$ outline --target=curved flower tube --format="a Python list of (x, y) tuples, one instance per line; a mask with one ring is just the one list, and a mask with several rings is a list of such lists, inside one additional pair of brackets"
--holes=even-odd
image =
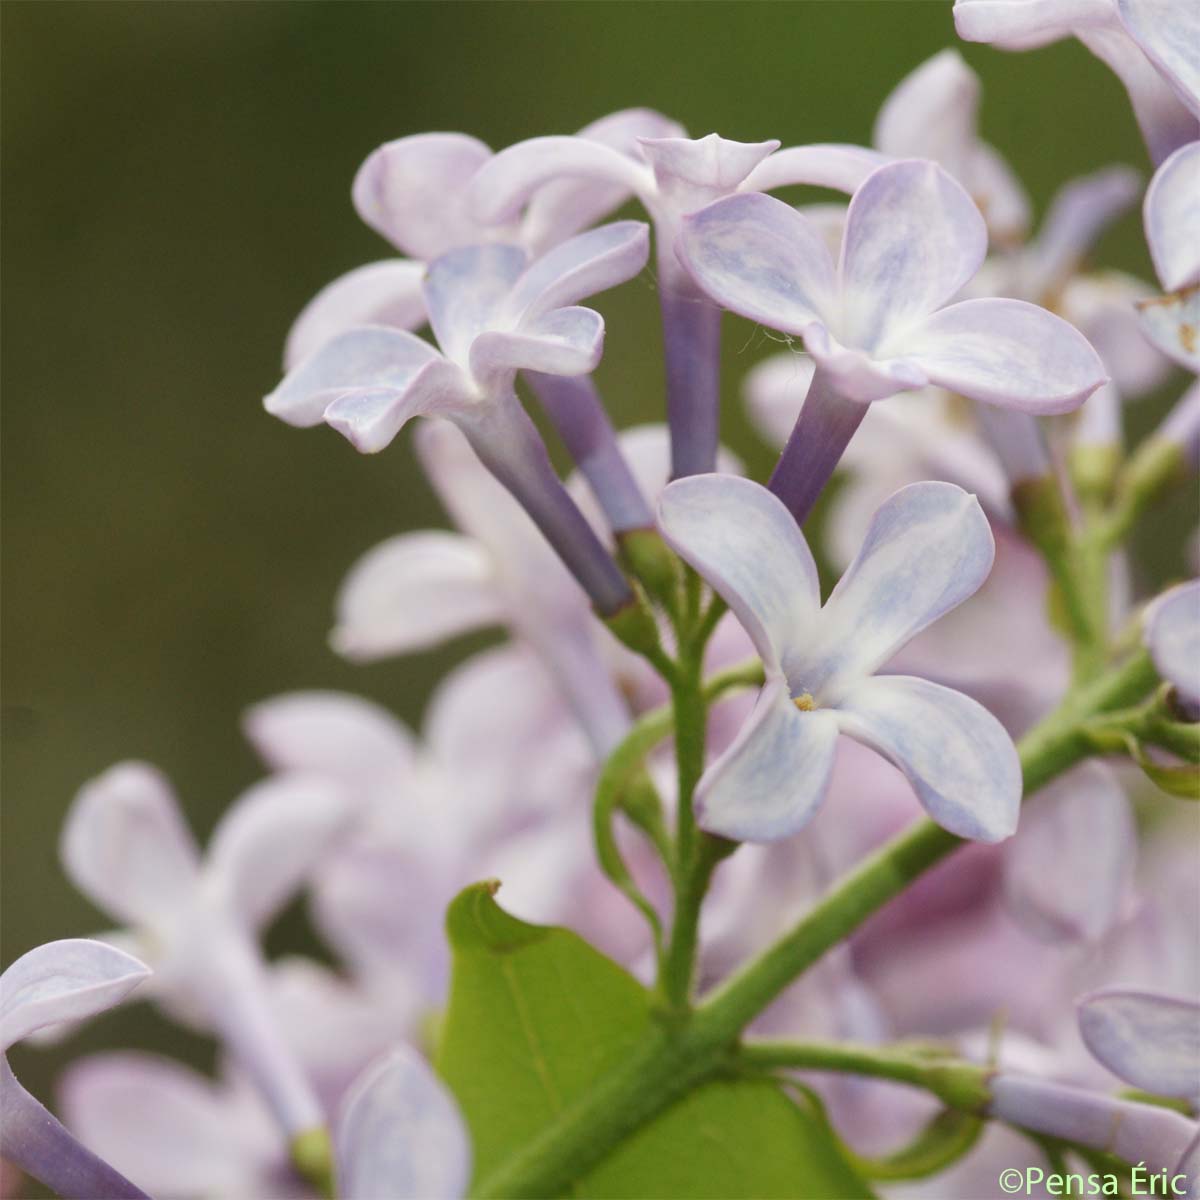
[(903, 771), (929, 815), (955, 834), (984, 841), (1000, 841), (1015, 831), (1022, 777), (1012, 741), (992, 714), (962, 694), (918, 678), (876, 674), (902, 645), (978, 589), (992, 565), (994, 542), (976, 500), (949, 483), (914, 484), (899, 491), (877, 513), (862, 548), (823, 607), (820, 603), (815, 565), (803, 535), (780, 500), (756, 483), (731, 477), (707, 476), (671, 484), (660, 499), (659, 526), (668, 542), (727, 601), (753, 641), (766, 667), (766, 682), (755, 709), (733, 745), (707, 770), (696, 791), (697, 817), (704, 828), (734, 840), (770, 841), (797, 831), (811, 818), (827, 789), (837, 735), (842, 732), (874, 749)]
[(255, 939), (258, 930), (286, 903), (347, 824), (353, 812), (345, 796), (324, 779), (294, 775), (263, 782), (244, 794), (219, 822), (203, 862), (165, 777), (146, 764), (126, 761), (81, 788), (68, 814), (59, 846), (64, 869), (79, 891), (129, 928), (122, 933), (156, 969), (152, 997), (179, 1018), (217, 1033), (263, 1095), (283, 1130), (293, 1137), (322, 1126), (321, 1108), (271, 1012), (265, 968)]
[(575, 301), (628, 279), (643, 268), (648, 254), (647, 227), (635, 222), (619, 222), (578, 235), (531, 263), (520, 247), (499, 244), (452, 250), (432, 263), (422, 284), (426, 307), (441, 352), (408, 332), (382, 327), (362, 327), (340, 335), (294, 369), (264, 402), (267, 411), (296, 426), (330, 423), (364, 454), (383, 450), (412, 416), (440, 416), (458, 423), (482, 462), (518, 499), (603, 614), (610, 616), (633, 599), (627, 582), (564, 491), (539, 434), (515, 395), (514, 379), (521, 368), (552, 375), (587, 375), (600, 360), (604, 324), (596, 312), (575, 306)]
[(982, 217), (962, 187), (935, 164), (915, 160), (887, 164), (872, 173), (851, 201), (838, 265), (808, 221), (788, 205), (762, 195), (743, 195), (721, 200), (685, 220), (678, 253), (702, 289), (728, 309), (803, 340), (818, 366), (800, 417), (769, 484), (802, 522), (872, 401), (933, 383), (983, 402), (1033, 414), (1072, 411), (1107, 379), (1101, 361), (1086, 340), (1065, 321), (1029, 303), (1004, 299), (975, 299), (946, 304), (973, 276), (983, 260), (988, 239)]
[(151, 974), (148, 966), (108, 944), (86, 939), (67, 939), (40, 945), (14, 961), (0, 976), (0, 1155), (68, 1200), (92, 1200), (99, 1196), (120, 1200), (147, 1200), (145, 1193), (77, 1141), (15, 1078), (5, 1056), (11, 1045), (48, 1026), (81, 1021), (118, 1004)]

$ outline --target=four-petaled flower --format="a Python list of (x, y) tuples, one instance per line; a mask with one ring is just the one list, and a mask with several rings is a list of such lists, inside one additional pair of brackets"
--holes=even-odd
[(531, 263), (524, 249), (508, 244), (477, 245), (447, 252), (430, 265), (423, 283), (424, 302), (440, 351), (409, 332), (381, 326), (356, 328), (339, 335), (293, 369), (264, 403), (268, 411), (295, 426), (311, 426), (326, 421), (366, 454), (381, 451), (413, 416), (444, 417), (458, 424), (487, 468), (517, 497), (605, 616), (617, 611), (632, 598), (627, 583), (563, 489), (540, 436), (513, 389), (518, 369), (568, 377), (587, 374), (598, 364), (603, 346), (604, 320), (593, 310), (576, 306), (576, 301), (629, 279), (644, 267), (649, 249), (647, 226), (636, 222), (618, 222), (579, 234)]
[(203, 1029), (215, 1030), (267, 1100), (282, 1128), (292, 1136), (322, 1125), (320, 1106), (272, 1015), (264, 964), (255, 937), (291, 897), (354, 815), (348, 798), (327, 779), (295, 774), (264, 781), (244, 794), (227, 812), (215, 830), (203, 862), (166, 779), (146, 763), (128, 762), (115, 766), (82, 788), (66, 818), (60, 848), (64, 869), (78, 889), (102, 909), (129, 926), (114, 938), (130, 944), (156, 970), (151, 995), (175, 1015)]
[(1033, 413), (1061, 413), (1075, 408), (1107, 378), (1102, 364), (1089, 343), (1065, 321), (1032, 304), (1012, 299), (984, 298), (948, 303), (970, 280), (986, 256), (987, 234), (983, 219), (964, 189), (939, 167), (927, 161), (905, 160), (878, 167), (855, 193), (848, 210), (840, 257), (836, 266), (819, 232), (792, 207), (764, 195), (739, 195), (720, 200), (685, 220), (677, 251), (701, 288), (728, 309), (775, 329), (802, 337), (818, 367), (799, 419), (770, 484), (799, 520), (805, 517), (872, 401), (933, 383), (983, 402)]
[(912, 637), (974, 593), (987, 577), (993, 558), (993, 539), (977, 500), (951, 483), (917, 483), (900, 490), (877, 512), (859, 554), (822, 607), (814, 559), (792, 516), (775, 496), (750, 480), (704, 475), (670, 484), (660, 500), (659, 519), (663, 536), (729, 604), (753, 640), (766, 668), (766, 683), (754, 711), (731, 748), (707, 770), (696, 791), (697, 819), (711, 832), (738, 840), (767, 841), (795, 832), (813, 815), (828, 785), (838, 733), (845, 733), (878, 751), (903, 771), (930, 815), (952, 833), (985, 841), (999, 841), (1014, 833), (1021, 792), (1021, 770), (1013, 744), (999, 722), (983, 706), (954, 690), (917, 678), (875, 673)]

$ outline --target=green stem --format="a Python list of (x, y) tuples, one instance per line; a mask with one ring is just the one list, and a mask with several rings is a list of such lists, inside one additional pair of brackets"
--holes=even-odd
[(1162, 437), (1151, 437), (1141, 444), (1118, 476), (1113, 505), (1106, 519), (1096, 531), (1097, 541), (1111, 549), (1122, 541), (1140, 515), (1175, 485), (1188, 476), (1188, 464), (1183, 449), (1176, 441)]
[(743, 1044), (738, 1054), (738, 1062), (757, 1069), (798, 1069), (860, 1074), (893, 1080), (929, 1091), (950, 1107), (973, 1113), (981, 1113), (990, 1101), (988, 1082), (993, 1069), (947, 1056), (940, 1057), (898, 1047), (891, 1048), (847, 1043), (756, 1041)]
[[(688, 1091), (733, 1065), (737, 1042), (745, 1026), (805, 970), (890, 899), (963, 842), (929, 821), (922, 821), (892, 840), (848, 875), (789, 932), (719, 989), (685, 1020), (657, 1025), (616, 1070), (606, 1075), (480, 1185), (480, 1197), (523, 1197), (562, 1194), (631, 1134)], [(1155, 685), (1156, 676), (1147, 654), (1140, 650), (1131, 659), (1072, 694), (1061, 707), (1019, 742), (1027, 796), (1089, 753), (1088, 740), (1079, 733), (1079, 723), (1086, 717), (1137, 701)], [(746, 667), (734, 671), (744, 683)], [(704, 689), (712, 694), (715, 678)]]

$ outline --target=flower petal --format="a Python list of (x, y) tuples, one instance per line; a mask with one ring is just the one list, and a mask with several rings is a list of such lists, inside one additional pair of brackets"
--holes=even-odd
[(644, 163), (625, 153), (587, 137), (548, 136), (529, 139), (502, 150), (478, 170), (467, 189), (467, 200), (474, 217), (488, 225), (512, 221), (537, 190), (547, 183), (564, 178), (585, 179), (616, 186), (641, 196), (652, 193), (654, 188), (652, 172)]
[(852, 194), (873, 170), (889, 161), (887, 155), (871, 149), (851, 144), (811, 144), (778, 150), (765, 159), (746, 177), (739, 190), (745, 192), (763, 192), (786, 186), (802, 185), (830, 188)]
[(1024, 256), (1029, 269), (1021, 284), (1021, 293), (1033, 299), (1056, 295), (1078, 272), (1081, 264), (1105, 229), (1133, 205), (1141, 189), (1142, 177), (1130, 167), (1109, 167), (1069, 182), (1056, 193), (1038, 234), (1033, 253)]
[(844, 309), (843, 322), (837, 326), (848, 344), (870, 350), (902, 336), (904, 330), (951, 299), (973, 276), (987, 253), (987, 232), (984, 220), (964, 188), (936, 164), (918, 159), (886, 164), (873, 173), (852, 197), (847, 216), (839, 269)]
[(294, 426), (308, 427), (320, 424), (329, 405), (339, 397), (356, 389), (381, 388), (402, 391), (425, 365), (440, 358), (434, 348), (410, 333), (380, 326), (352, 329), (324, 344), (312, 355), (290, 370), (278, 387), (263, 400), (266, 411)]
[(793, 702), (785, 679), (777, 675), (768, 679), (752, 712), (728, 750), (706, 770), (696, 790), (695, 811), (700, 825), (712, 833), (738, 841), (771, 842), (797, 832), (814, 814), (824, 796), (833, 764), (839, 722), (827, 711), (801, 712)]
[(605, 329), (603, 319), (596, 311), (583, 307), (559, 308), (513, 332), (487, 331), (477, 336), (471, 346), (470, 363), (472, 376), (486, 389), (490, 380), (514, 370), (529, 370), (552, 375), (576, 376), (591, 373), (599, 363), (603, 348)]
[(1200, 374), (1200, 283), (1181, 290), (1138, 302), (1137, 306), (1142, 330), (1153, 344), (1175, 362), (1189, 371)]
[(252, 929), (259, 929), (292, 898), (322, 857), (330, 853), (356, 813), (349, 795), (330, 779), (314, 775), (286, 774), (267, 779), (246, 790), (221, 818), (210, 841), (205, 864), (206, 878), (219, 881), (237, 917)]
[(789, 205), (762, 194), (740, 194), (720, 200), (684, 219), (682, 232), (676, 243), (676, 253), (702, 290), (723, 307), (774, 329), (800, 334), (833, 306), (835, 290), (834, 265), (819, 233)]
[[(522, 224), (522, 243), (533, 249), (550, 247), (599, 220), (621, 205), (629, 197), (629, 188), (618, 184), (608, 184), (596, 179), (567, 177), (542, 185), (531, 195)], [(645, 160), (638, 142), (640, 138), (686, 137), (686, 131), (678, 123), (651, 109), (631, 108), (610, 114), (580, 129), (575, 136), (599, 143), (638, 161)]]
[(1115, 925), (1132, 879), (1136, 829), (1128, 799), (1111, 770), (1098, 763), (1084, 763), (1044, 789), (1022, 812), (1019, 828), (1004, 856), (1004, 886), (1007, 905), (1025, 929), (1043, 941), (1054, 943), (1077, 941), (1095, 944)]
[(116, 1005), (135, 987), (150, 975), (150, 969), (133, 957), (105, 943), (87, 939), (65, 939), (37, 946), (13, 962), (0, 976), (0, 1054), (35, 1031), (46, 1026), (83, 1020)]
[(728, 475), (704, 475), (677, 480), (663, 491), (658, 506), (658, 523), (664, 538), (727, 602), (745, 628), (768, 667), (777, 667), (790, 644), (815, 626), (819, 603), (819, 584), (815, 562), (800, 529), (782, 502), (756, 482)]
[(504, 607), (497, 588), (492, 560), (486, 549), (473, 539), (451, 532), (424, 531), (394, 536), (371, 549), (356, 562), (344, 580), (338, 593), (336, 622), (330, 641), (336, 651), (351, 661), (366, 662), (430, 647), (463, 633), (504, 622)]
[(1072, 35), (1079, 26), (1105, 23), (1111, 20), (1111, 0), (955, 0), (953, 15), (958, 35), (965, 40), (992, 43), (1010, 50), (1033, 49)]
[(986, 842), (1001, 841), (1015, 832), (1022, 791), (1022, 771), (1013, 741), (995, 717), (974, 700), (948, 688), (910, 676), (876, 676), (860, 682), (837, 703), (839, 730), (878, 751), (905, 774), (924, 808), (937, 823), (958, 836)]
[(980, 141), (976, 146), (970, 169), (968, 190), (984, 217), (992, 238), (1002, 244), (1019, 244), (1026, 236), (1031, 220), (1030, 203), (1028, 195), (1010, 166), (994, 148)]
[(676, 137), (639, 139), (642, 152), (654, 172), (659, 194), (674, 213), (679, 214), (695, 211), (711, 201), (735, 190), (760, 163), (780, 146), (777, 140), (754, 143), (744, 143), (723, 138), (714, 133), (698, 139)]
[(350, 781), (401, 775), (411, 767), (414, 754), (413, 734), (395, 717), (380, 705), (359, 696), (341, 692), (312, 690), (286, 693), (255, 704), (243, 714), (242, 729), (261, 759), (274, 771), (294, 771), (324, 774)]
[(415, 1052), (403, 1046), (371, 1066), (359, 1077), (343, 1104), (336, 1137), (340, 1195), (350, 1200), (456, 1200), (465, 1195), (471, 1168), (471, 1150), (468, 1132), (452, 1096)]
[(60, 854), (65, 872), (77, 888), (103, 910), (132, 925), (151, 923), (190, 898), (198, 875), (198, 852), (167, 779), (150, 765), (133, 761), (117, 764), (84, 786), (78, 793), (65, 819), (60, 842)]
[(1160, 993), (1113, 988), (1096, 991), (1082, 998), (1078, 1003), (1080, 1033), (1092, 1054), (1106, 1067), (1126, 1082), (1153, 1094), (1195, 1100), (1200, 1094), (1200, 1005), (1195, 1000)]
[(1200, 579), (1170, 589), (1155, 601), (1147, 611), (1145, 623), (1145, 638), (1156, 668), (1161, 676), (1175, 687), (1186, 703), (1200, 706)]
[(354, 204), (362, 220), (412, 258), (429, 261), (458, 246), (484, 240), (479, 227), (467, 209), (464, 190), (472, 177), (491, 156), (490, 148), (476, 138), (456, 133), (431, 133), (402, 138), (380, 146), (366, 160), (356, 175), (352, 190)]
[(228, 1098), (206, 1078), (173, 1060), (139, 1052), (117, 1052), (91, 1055), (69, 1065), (59, 1081), (59, 1094), (64, 1121), (85, 1145), (153, 1195), (178, 1196), (243, 1195), (260, 1180), (249, 1178), (235, 1114), (229, 1110)]
[(437, 359), (429, 362), (412, 377), (403, 391), (391, 387), (351, 389), (343, 393), (326, 408), (324, 416), (327, 424), (346, 438), (360, 453), (373, 454), (386, 448), (409, 420), (416, 416), (448, 415), (463, 412), (465, 386), (463, 373), (450, 363)]
[(1019, 300), (987, 298), (959, 302), (937, 312), (903, 335), (901, 351), (926, 371), (933, 382), (974, 399), (1035, 414), (1061, 413), (1075, 409), (1108, 378), (1103, 363), (1088, 341), (1070, 324), (1046, 310)]
[(649, 227), (642, 222), (623, 221), (609, 224), (575, 236), (536, 259), (516, 282), (505, 303), (505, 312), (514, 326), (523, 327), (556, 309), (565, 307), (627, 281), (643, 269), (649, 256)]
[(951, 483), (927, 481), (902, 487), (877, 510), (859, 552), (834, 589), (821, 613), (821, 637), (809, 646), (801, 642), (783, 663), (792, 686), (809, 691), (823, 703), (838, 704), (841, 692), (886, 663), (900, 647), (974, 593), (987, 578), (994, 558), (994, 543), (989, 526), (976, 498)]
[(391, 259), (364, 265), (337, 278), (320, 291), (300, 313), (288, 334), (284, 358), (285, 371), (293, 368), (338, 334), (360, 325), (381, 325), (413, 330), (426, 320), (421, 284), (425, 269), (424, 263), (402, 259)]
[(923, 158), (935, 161), (966, 186), (977, 141), (976, 125), (981, 87), (978, 77), (966, 64), (956, 49), (948, 48), (931, 57), (906, 76), (885, 99), (875, 122), (872, 139), (875, 146), (885, 155), (897, 158)]
[(423, 292), (432, 330), (443, 353), (461, 366), (466, 366), (472, 341), (483, 331), (493, 326), (504, 307), (508, 294), (527, 267), (527, 255), (515, 244), (468, 245), (448, 252), (432, 262), (427, 271)]
[(1165, 290), (1172, 291), (1200, 282), (1200, 140), (1177, 150), (1157, 170), (1146, 193), (1143, 209), (1145, 230), (1157, 274)]
[(1194, 115), (1200, 116), (1200, 13), (1190, 0), (1116, 0), (1116, 7), (1122, 23), (1145, 54), (1172, 86), (1178, 96)]

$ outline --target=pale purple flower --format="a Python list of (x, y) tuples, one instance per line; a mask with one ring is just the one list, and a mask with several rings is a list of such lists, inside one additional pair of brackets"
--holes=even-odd
[(141, 1190), (76, 1140), (15, 1078), (5, 1057), (9, 1048), (42, 1028), (82, 1021), (119, 1003), (151, 974), (143, 963), (110, 945), (86, 939), (67, 939), (40, 945), (11, 963), (0, 976), (0, 1155), (69, 1200), (93, 1200), (98, 1196), (120, 1200), (146, 1199)]
[(1183, 704), (1194, 709), (1200, 708), (1200, 579), (1171, 588), (1148, 607), (1144, 620), (1144, 637), (1157, 670), (1163, 679), (1172, 684)]
[(680, 256), (699, 284), (716, 301), (750, 319), (802, 338), (818, 366), (802, 414), (770, 483), (799, 520), (806, 515), (872, 401), (933, 383), (981, 401), (1032, 413), (1064, 412), (1075, 408), (1106, 379), (1101, 362), (1087, 341), (1066, 322), (1031, 304), (1009, 299), (974, 299), (946, 305), (966, 284), (983, 261), (988, 239), (982, 217), (962, 187), (932, 162), (902, 161), (877, 168), (855, 194), (848, 213), (840, 261), (836, 266), (814, 228), (792, 208), (767, 196), (746, 195), (720, 200), (686, 220), (678, 245)]
[(1094, 1057), (1120, 1078), (1138, 1088), (1157, 1095), (1175, 1097), (1200, 1104), (1200, 1002), (1192, 998), (1157, 992), (1110, 988), (1089, 993), (1078, 1001), (1078, 1016), (1081, 1035)]
[(1063, 1083), (1001, 1071), (990, 1080), (991, 1100), (987, 1114), (1021, 1128), (1115, 1155), (1120, 1160), (1141, 1165), (1152, 1175), (1164, 1170), (1174, 1174), (1197, 1133), (1197, 1123), (1172, 1110), (1155, 1105), (1119, 1099)]
[(1009, 166), (993, 147), (979, 139), (977, 126), (981, 87), (978, 76), (969, 68), (956, 49), (945, 49), (924, 62), (902, 80), (887, 97), (877, 116), (873, 136), (874, 147), (892, 159), (921, 158), (935, 161), (964, 186), (983, 215), (993, 240), (1003, 244), (1022, 239), (1030, 222), (1029, 198)]
[(129, 927), (122, 933), (155, 968), (152, 996), (175, 1017), (216, 1032), (260, 1090), (284, 1131), (293, 1136), (322, 1125), (319, 1106), (290, 1048), (284, 1043), (268, 1002), (266, 974), (255, 936), (303, 883), (345, 827), (352, 813), (346, 797), (323, 778), (295, 775), (265, 781), (250, 789), (227, 811), (214, 832), (202, 861), (166, 778), (147, 764), (128, 762), (117, 765), (85, 786), (76, 797), (64, 825), (59, 851), (66, 872), (78, 889), (98, 906)]
[(735, 192), (755, 192), (798, 182), (852, 189), (871, 167), (885, 160), (882, 155), (854, 146), (810, 146), (778, 151), (779, 142), (741, 143), (712, 134), (697, 140), (675, 135), (638, 139), (638, 147), (623, 153), (581, 138), (545, 137), (531, 139), (501, 151), (478, 172), (470, 185), (474, 210), (482, 221), (509, 223), (548, 181), (589, 180), (596, 186), (624, 188), (636, 194), (654, 221), (666, 361), (668, 418), (672, 433), (672, 472), (675, 477), (714, 470), (718, 443), (719, 314), (680, 267), (674, 249), (684, 216)]
[(969, 41), (989, 42), (1008, 50), (1030, 50), (1074, 35), (1112, 70), (1125, 86), (1152, 159), (1159, 163), (1181, 144), (1196, 139), (1200, 109), (1200, 25), (1192, 0), (955, 0), (954, 15), (958, 35)]
[(460, 533), (429, 531), (396, 535), (367, 552), (350, 571), (338, 594), (336, 625), (330, 638), (335, 650), (353, 661), (371, 661), (432, 646), (458, 635), (498, 625), (511, 631), (538, 655), (600, 755), (606, 754), (629, 727), (628, 712), (606, 669), (601, 646), (607, 635), (593, 614), (582, 589), (563, 566), (524, 511), (479, 462), (462, 435), (446, 421), (424, 423), (416, 437), (417, 456)]
[[(413, 330), (426, 322), (426, 308), (421, 286), (428, 262), (454, 249), (498, 241), (515, 243), (534, 255), (542, 253), (606, 215), (628, 195), (621, 187), (598, 187), (585, 181), (562, 181), (540, 188), (519, 222), (489, 226), (474, 220), (465, 207), (466, 183), (492, 153), (485, 144), (465, 135), (434, 133), (403, 138), (383, 145), (369, 156), (356, 177), (353, 193), (360, 217), (412, 258), (371, 263), (332, 282), (306, 307), (289, 335), (284, 366), (294, 367), (338, 334), (360, 325), (389, 325)], [(528, 373), (526, 377), (571, 455), (586, 473), (617, 531), (647, 526), (653, 521), (644, 500), (637, 493), (615, 448), (614, 431), (590, 378)], [(635, 150), (638, 136), (670, 136), (677, 126), (652, 110), (632, 109), (613, 113), (585, 127), (576, 135), (623, 152)]]
[(1200, 140), (1180, 148), (1158, 169), (1147, 191), (1143, 209), (1145, 230), (1155, 268), (1166, 295), (1142, 301), (1139, 306), (1143, 328), (1150, 339), (1169, 357), (1194, 373), (1200, 374), (1200, 199)]
[(466, 1195), (471, 1173), (472, 1155), (469, 1132), (453, 1097), (422, 1058), (406, 1047), (399, 1047), (364, 1071), (346, 1099), (336, 1130), (338, 1194), (346, 1200), (457, 1200)]
[(1014, 832), (1021, 791), (1021, 774), (1014, 747), (999, 722), (978, 703), (948, 688), (918, 678), (875, 674), (909, 639), (970, 596), (986, 578), (993, 560), (993, 540), (977, 501), (945, 482), (916, 484), (898, 491), (877, 513), (863, 547), (822, 608), (813, 558), (796, 523), (778, 498), (750, 480), (711, 476), (673, 483), (662, 495), (659, 520), (664, 537), (727, 601), (752, 638), (766, 668), (767, 680), (752, 716), (729, 751), (706, 772), (697, 791), (697, 813), (705, 829), (740, 840), (771, 840), (796, 831), (812, 816), (827, 787), (839, 731), (869, 745), (900, 768), (933, 818), (956, 834), (986, 841), (1001, 840)]
[(1097, 943), (1116, 925), (1131, 888), (1137, 837), (1131, 805), (1113, 772), (1100, 763), (1084, 762), (1043, 789), (1024, 807), (1018, 832), (1004, 850), (1004, 892), (1011, 911), (1024, 928), (1044, 941)]
[(601, 316), (575, 302), (630, 278), (644, 267), (649, 248), (646, 226), (635, 222), (618, 222), (579, 234), (532, 262), (520, 247), (504, 244), (473, 246), (447, 252), (430, 265), (421, 287), (439, 350), (409, 332), (381, 326), (364, 326), (340, 334), (294, 368), (264, 403), (268, 411), (297, 426), (329, 423), (366, 454), (384, 449), (412, 416), (443, 417), (458, 424), (485, 465), (518, 499), (603, 613), (610, 616), (633, 598), (629, 586), (564, 491), (537, 430), (514, 393), (517, 370), (569, 376), (589, 374), (601, 357), (604, 327)]
[[(333, 693), (300, 693), (267, 700), (247, 713), (247, 733), (263, 757), (277, 769), (321, 770), (358, 797), (362, 808), (355, 833), (322, 865), (313, 882), (313, 913), (317, 925), (370, 993), (387, 1000), (412, 1028), (424, 1009), (441, 1004), (449, 966), (441, 915), (461, 887), (490, 875), (503, 880), (507, 908), (526, 919), (581, 926), (589, 938), (629, 962), (645, 945), (645, 926), (595, 866), (589, 800), (597, 772), (595, 757), (546, 672), (524, 646), (510, 645), (475, 655), (449, 674), (432, 696), (419, 745), (388, 714), (360, 698)], [(364, 756), (356, 749), (364, 744), (381, 750)], [(321, 745), (319, 765), (311, 743)]]
[(64, 1120), (85, 1145), (120, 1167), (123, 1172), (161, 1200), (206, 1200), (211, 1197), (305, 1197), (312, 1194), (289, 1167), (287, 1145), (257, 1092), (236, 1077), (214, 1081), (171, 1059), (141, 1052), (111, 1052), (88, 1056), (71, 1064), (58, 1082)]

